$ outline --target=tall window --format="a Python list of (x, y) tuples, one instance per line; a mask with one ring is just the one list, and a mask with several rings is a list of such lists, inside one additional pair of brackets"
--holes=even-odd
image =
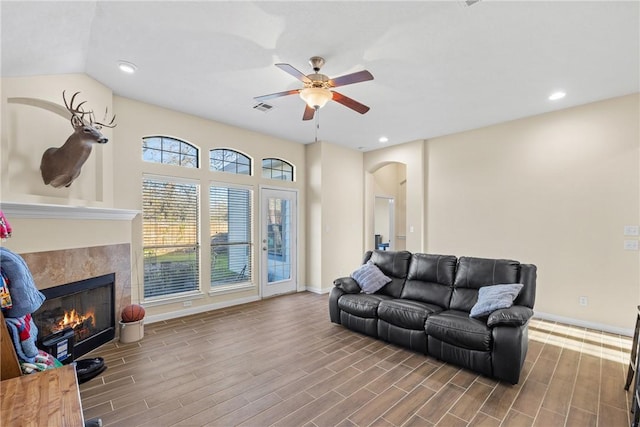
[(157, 136), (143, 138), (143, 145), (142, 156), (144, 161), (194, 168), (198, 168), (198, 149), (194, 146), (186, 142), (174, 138), (168, 137)]
[(262, 177), (264, 178), (280, 180), (287, 181), (293, 181), (293, 165), (283, 160), (274, 158), (267, 158), (262, 160)]
[(212, 287), (251, 281), (252, 229), (252, 191), (248, 188), (211, 185), (210, 190), (210, 219), (211, 241), (211, 283)]
[(197, 184), (158, 179), (143, 179), (143, 240), (144, 262), (144, 298), (170, 296), (199, 289), (199, 257), (198, 224), (199, 188)]
[(251, 175), (251, 161), (249, 157), (239, 152), (228, 149), (215, 149), (210, 151), (210, 170), (238, 174)]

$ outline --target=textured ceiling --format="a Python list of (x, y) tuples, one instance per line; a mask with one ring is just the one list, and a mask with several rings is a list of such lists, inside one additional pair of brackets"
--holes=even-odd
[[(379, 149), (378, 137), (386, 135), (392, 145), (457, 132), (640, 91), (640, 3), (636, 1), (507, 2), (485, 0), (467, 8), (464, 1), (428, 2), (326, 2), (253, 2), (237, 1), (215, 2), (114, 2), (49, 2), (1, 1), (2, 77), (83, 72), (114, 90), (115, 94), (302, 143), (312, 142), (316, 136), (315, 121), (302, 122), (303, 102), (296, 94), (268, 101), (274, 108), (266, 113), (254, 109), (253, 97), (302, 87), (300, 82), (273, 65), (279, 62), (289, 63), (305, 73), (312, 72), (307, 60), (316, 54), (327, 59), (322, 71), (331, 78), (367, 68), (375, 80), (341, 87), (338, 91), (372, 108), (363, 116), (332, 101), (320, 111), (317, 139), (363, 150)], [(136, 75), (126, 75), (117, 70), (117, 60), (127, 60), (139, 66)], [(547, 95), (560, 88), (568, 93), (565, 99), (550, 103)]]

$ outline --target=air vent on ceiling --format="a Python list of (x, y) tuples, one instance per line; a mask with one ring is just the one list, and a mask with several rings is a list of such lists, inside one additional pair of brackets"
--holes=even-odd
[(273, 109), (274, 107), (271, 105), (264, 103), (261, 102), (253, 106), (254, 109), (264, 112), (267, 112)]

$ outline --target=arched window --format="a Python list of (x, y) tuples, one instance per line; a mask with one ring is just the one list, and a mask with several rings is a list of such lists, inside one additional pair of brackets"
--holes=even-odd
[(198, 168), (198, 148), (184, 141), (169, 137), (157, 136), (152, 137), (147, 137), (143, 138), (143, 142), (142, 157), (144, 161), (194, 168)]
[(273, 158), (267, 158), (262, 160), (262, 177), (264, 178), (280, 180), (287, 181), (294, 181), (293, 172), (293, 165), (281, 159)]
[(215, 149), (210, 151), (210, 170), (238, 174), (251, 175), (251, 159), (243, 154), (234, 150), (228, 149)]

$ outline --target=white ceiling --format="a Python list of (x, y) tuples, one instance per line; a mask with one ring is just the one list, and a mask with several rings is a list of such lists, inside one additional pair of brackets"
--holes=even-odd
[[(315, 121), (302, 122), (303, 101), (295, 95), (269, 100), (274, 107), (268, 114), (254, 109), (253, 97), (302, 87), (300, 82), (273, 65), (280, 62), (289, 63), (306, 74), (312, 72), (307, 60), (316, 54), (327, 59), (322, 71), (331, 78), (367, 68), (376, 79), (339, 88), (340, 92), (372, 108), (363, 116), (332, 101), (320, 111), (318, 139), (366, 151), (382, 147), (377, 138), (385, 134), (389, 145), (438, 136), (640, 91), (640, 1), (548, 1), (509, 2), (485, 0), (468, 8), (462, 0), (436, 2), (400, 1), (198, 2), (159, 1), (1, 2), (1, 65), (2, 77), (83, 72), (114, 90), (115, 94), (302, 143), (315, 140)], [(125, 75), (117, 69), (117, 60), (127, 60), (139, 66), (136, 75)], [(547, 95), (560, 88), (568, 93), (565, 99), (550, 103)]]

